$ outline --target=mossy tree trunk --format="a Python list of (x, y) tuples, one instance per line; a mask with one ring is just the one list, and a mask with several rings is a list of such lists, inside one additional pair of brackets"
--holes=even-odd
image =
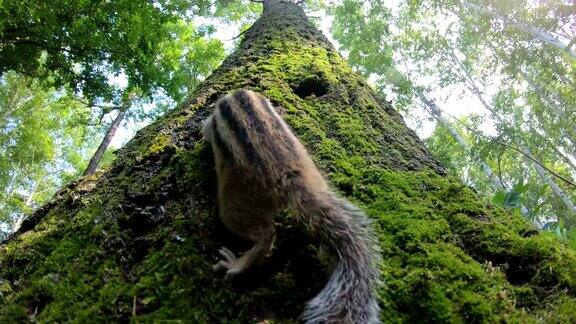
[(218, 249), (222, 244), (240, 252), (251, 246), (225, 229), (211, 211), (215, 203), (215, 181), (210, 148), (201, 140), (200, 126), (218, 98), (236, 88), (249, 88), (268, 96), (305, 144), (336, 189), (360, 206), (375, 220), (383, 250), (382, 274), (385, 282), (380, 291), (383, 321), (435, 321), (472, 322), (505, 320), (514, 321), (543, 319), (576, 320), (576, 256), (552, 235), (538, 232), (519, 216), (484, 204), (470, 189), (444, 174), (442, 168), (389, 104), (379, 99), (360, 76), (356, 75), (325, 38), (307, 20), (302, 10), (291, 2), (267, 0), (262, 17), (250, 28), (238, 50), (200, 87), (188, 102), (143, 130), (120, 152), (112, 168), (81, 179), (64, 189), (25, 222), (18, 233), (0, 247), (0, 322), (21, 320), (56, 321), (117, 321), (159, 319), (182, 319), (208, 323), (235, 321), (242, 323), (265, 319), (296, 319), (306, 301), (319, 291), (328, 275), (310, 234), (295, 224), (288, 211), (278, 216), (278, 240), (273, 256), (260, 267), (228, 284), (210, 270)]

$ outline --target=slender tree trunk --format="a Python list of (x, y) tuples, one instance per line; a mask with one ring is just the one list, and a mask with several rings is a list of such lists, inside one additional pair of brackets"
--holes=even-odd
[[(576, 207), (569, 197), (556, 183), (548, 174), (546, 170), (542, 166), (537, 163), (530, 161), (534, 166), (540, 178), (546, 182), (550, 187), (554, 193), (563, 203), (572, 214), (576, 214)], [(560, 218), (565, 222), (565, 226), (571, 229), (575, 222), (572, 217), (569, 217), (560, 215)], [(523, 149), (526, 155), (529, 156), (531, 155), (529, 151), (525, 149)]]
[(576, 302), (576, 285), (570, 275), (576, 271), (576, 256), (561, 243), (539, 232), (520, 216), (489, 206), (458, 179), (444, 175), (444, 169), (431, 155), (413, 131), (409, 130), (396, 110), (373, 91), (361, 76), (355, 74), (324, 36), (307, 19), (302, 9), (290, 1), (266, 0), (262, 16), (246, 32), (240, 45), (185, 103), (142, 130), (120, 150), (112, 167), (96, 176), (84, 177), (62, 189), (51, 201), (24, 221), (18, 233), (0, 247), (0, 273), (2, 292), (0, 299), (0, 322), (150, 322), (176, 319), (196, 323), (295, 322), (307, 300), (316, 295), (326, 282), (326, 258), (319, 254), (315, 236), (295, 221), (292, 211), (275, 217), (277, 237), (272, 257), (232, 282), (223, 282), (221, 273), (214, 273), (211, 266), (223, 244), (240, 253), (252, 244), (229, 232), (211, 212), (217, 200), (214, 165), (210, 148), (201, 138), (202, 121), (210, 114), (217, 99), (236, 88), (249, 88), (267, 97), (307, 147), (314, 160), (341, 195), (348, 197), (371, 217), (384, 251), (382, 269), (385, 285), (379, 288), (383, 321), (403, 320), (412, 323), (424, 318), (430, 322), (536, 321), (542, 318), (559, 321), (576, 319), (569, 306)]
[[(563, 101), (556, 97), (551, 99), (552, 95), (544, 89), (524, 71), (521, 68), (517, 70), (521, 73), (520, 74), (530, 87), (546, 105), (548, 107), (552, 108), (553, 113), (552, 116), (560, 117), (561, 120), (554, 118), (553, 123), (557, 124), (556, 127), (560, 127), (559, 133), (561, 134), (568, 143), (562, 144), (561, 145), (567, 152), (571, 156), (576, 157), (576, 141), (572, 135), (563, 128), (567, 123), (564, 119), (568, 118), (569, 121), (572, 115), (569, 110), (557, 103)], [(501, 62), (506, 62), (505, 58), (499, 49), (489, 40), (487, 43), (491, 50), (498, 57)], [(569, 127), (576, 133), (576, 126), (572, 125), (568, 122)], [(549, 142), (549, 146), (558, 151), (554, 144)], [(548, 142), (550, 141), (543, 135), (539, 135), (542, 139)], [(568, 164), (572, 165), (571, 161), (567, 158)], [(544, 127), (540, 127), (545, 131)], [(566, 156), (562, 158), (566, 160)]]
[[(528, 83), (529, 85), (538, 95), (549, 107), (553, 108), (553, 111), (559, 118), (564, 119), (572, 120), (574, 113), (564, 107), (562, 107), (556, 102), (561, 100), (557, 98), (550, 98), (550, 95), (541, 87), (524, 71), (520, 70), (521, 74)], [(560, 130), (561, 134), (571, 143), (573, 152), (576, 152), (576, 140), (565, 130)], [(576, 126), (571, 124), (571, 128), (574, 133), (576, 133)]]
[[(464, 151), (472, 157), (481, 167), (487, 178), (491, 181), (494, 188), (508, 193), (508, 190), (501, 179), (495, 174), (490, 166), (479, 156), (473, 152), (467, 142), (443, 115), (441, 110), (433, 101), (429, 99), (420, 92), (415, 92), (420, 99), (429, 109), (432, 115), (443, 127), (449, 131), (452, 136)], [(520, 206), (520, 210), (523, 215), (528, 218), (530, 217), (530, 212), (522, 203)]]
[[(6, 105), (3, 105), (4, 110), (0, 111), (2, 116), (0, 120), (1, 123), (5, 123), (8, 118), (12, 115), (12, 113), (32, 99), (34, 97), (31, 95), (27, 95), (24, 93), (18, 92), (18, 90), (25, 92), (26, 90), (21, 89), (27, 89), (29, 84), (29, 78), (22, 76), (20, 76), (16, 79), (17, 83), (12, 85), (12, 88), (8, 89), (9, 93), (9, 98)], [(21, 87), (21, 83), (26, 83), (27, 86)]]
[[(529, 125), (529, 130), (530, 128), (531, 133), (536, 134), (539, 140), (552, 150), (558, 157), (560, 157), (565, 164), (575, 172), (576, 172), (576, 165), (572, 161), (570, 157), (575, 158), (576, 156), (570, 150), (566, 153), (562, 152), (561, 149), (566, 151), (567, 150), (565, 142), (560, 144), (554, 143), (545, 134), (541, 134), (538, 129), (531, 125)], [(538, 121), (532, 122), (541, 129), (542, 127)]]
[(573, 136), (567, 136), (567, 139), (570, 145), (570, 149), (571, 155), (575, 157), (576, 159), (576, 141)]
[(84, 176), (89, 175), (95, 172), (99, 165), (102, 158), (115, 134), (124, 118), (126, 113), (127, 105), (124, 105), (119, 111), (117, 115), (107, 130), (100, 144), (90, 160), (88, 165), (86, 169), (83, 174)]
[(497, 176), (494, 173), (490, 166), (482, 159), (477, 155), (473, 153), (470, 147), (467, 142), (454, 127), (452, 127), (449, 121), (444, 117), (440, 108), (432, 101), (426, 97), (421, 93), (417, 93), (420, 99), (428, 108), (434, 118), (446, 129), (447, 129), (452, 136), (464, 151), (472, 157), (481, 167), (488, 179), (492, 182), (493, 186), (496, 190), (500, 190), (507, 191), (501, 179)]
[[(35, 195), (38, 184), (39, 183), (36, 183), (31, 190), (26, 199), (24, 203), (26, 207), (32, 207), (33, 197)], [(16, 232), (20, 228), (25, 217), (25, 214), (20, 214), (14, 223), (13, 227), (11, 232)]]
[(550, 45), (566, 52), (575, 59), (576, 57), (576, 51), (571, 48), (571, 43), (565, 44), (550, 34), (545, 31), (525, 23), (518, 22), (510, 18), (494, 9), (463, 1), (464, 7), (486, 14), (498, 19), (503, 22), (520, 30), (530, 34), (542, 42)]
[(525, 72), (521, 69), (519, 69), (519, 72), (529, 85), (532, 90), (537, 93), (540, 98), (547, 104), (547, 106), (551, 107), (556, 114), (560, 117), (566, 116), (566, 109), (558, 104), (554, 99), (550, 98), (550, 95), (544, 91), (541, 86), (540, 86)]
[[(16, 179), (18, 175), (18, 172), (13, 172), (8, 181), (6, 186), (2, 201), (0, 203), (0, 208), (4, 208), (7, 204), (13, 193), (15, 192), (16, 188)], [(18, 170), (15, 163), (11, 163), (11, 169), (14, 170)]]

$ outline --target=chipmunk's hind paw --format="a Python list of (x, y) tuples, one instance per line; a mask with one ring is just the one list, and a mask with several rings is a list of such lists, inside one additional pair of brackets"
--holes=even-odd
[(226, 274), (224, 278), (225, 280), (229, 280), (236, 276), (237, 274), (242, 273), (245, 269), (245, 263), (242, 257), (241, 258), (237, 258), (234, 253), (225, 247), (219, 248), (219, 254), (224, 258), (221, 259), (215, 264), (212, 267), (214, 271), (218, 271), (226, 268)]

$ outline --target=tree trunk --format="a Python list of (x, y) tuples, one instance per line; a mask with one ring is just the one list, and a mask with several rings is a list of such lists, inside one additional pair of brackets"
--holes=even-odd
[[(38, 183), (35, 183), (33, 186), (24, 203), (25, 207), (29, 209), (31, 208), (33, 202), (33, 198), (36, 192), (37, 186), (38, 188)], [(21, 213), (16, 220), (13, 225), (11, 233), (12, 232), (17, 232), (20, 227), (26, 215), (23, 213)]]
[[(552, 118), (551, 121), (552, 125), (555, 125), (555, 128), (560, 128), (559, 131), (568, 143), (561, 143), (557, 144), (568, 150), (569, 155), (576, 156), (573, 152), (576, 152), (576, 142), (571, 134), (565, 129), (566, 125), (576, 132), (576, 127), (569, 121), (573, 119), (573, 117), (566, 108), (561, 106), (558, 102), (564, 101), (556, 95), (552, 94), (544, 89), (520, 67), (517, 71), (528, 84), (531, 89), (535, 92), (545, 105), (553, 110), (553, 115), (551, 112), (548, 116)], [(503, 65), (507, 65), (505, 56), (492, 42), (488, 41), (487, 44), (502, 63)], [(547, 134), (549, 132), (543, 127), (541, 127)]]
[(119, 110), (117, 115), (107, 130), (99, 146), (91, 158), (87, 167), (83, 174), (83, 176), (89, 175), (95, 172), (100, 163), (101, 160), (109, 145), (117, 130), (124, 118), (129, 104), (126, 104)]
[(219, 247), (224, 245), (239, 253), (252, 245), (225, 229), (211, 211), (217, 200), (211, 149), (201, 140), (200, 127), (217, 99), (235, 88), (249, 88), (267, 96), (302, 140), (335, 188), (365, 210), (374, 221), (383, 251), (382, 273), (385, 284), (379, 289), (383, 321), (407, 321), (468, 322), (541, 319), (574, 320), (576, 255), (550, 235), (540, 233), (519, 215), (486, 205), (472, 190), (444, 174), (443, 169), (389, 103), (381, 100), (360, 76), (354, 73), (321, 33), (310, 24), (301, 8), (285, 0), (268, 0), (261, 18), (245, 33), (241, 45), (183, 105), (139, 132), (120, 152), (111, 169), (80, 179), (57, 193), (53, 200), (24, 221), (19, 232), (0, 247), (0, 322), (36, 321), (41, 322), (133, 322), (173, 319), (196, 323), (295, 321), (306, 301), (319, 292), (327, 279), (326, 260), (319, 253), (314, 237), (295, 221), (290, 210), (276, 217), (278, 237), (272, 256), (259, 266), (229, 283), (211, 270)]
[[(576, 215), (576, 211), (574, 208), (574, 204), (569, 196), (565, 193), (563, 189), (558, 186), (548, 173), (552, 173), (552, 175), (557, 176), (557, 174), (550, 172), (549, 168), (545, 169), (542, 163), (532, 155), (531, 150), (527, 147), (512, 133), (512, 137), (515, 141), (514, 143), (520, 152), (533, 162), (533, 164), (538, 174), (542, 181), (550, 186), (555, 196), (558, 197), (567, 208)], [(452, 60), (457, 64), (464, 75), (471, 91), (479, 100), (484, 108), (489, 111), (498, 124), (504, 126), (509, 124), (509, 122), (500, 116), (496, 110), (490, 105), (486, 101), (483, 96), (482, 92), (470, 74), (462, 63), (458, 58), (452, 48), (450, 51)], [(574, 218), (574, 215), (569, 215), (565, 218), (569, 219)]]
[(576, 58), (576, 51), (571, 48), (572, 42), (565, 44), (546, 31), (535, 27), (525, 23), (516, 21), (492, 8), (484, 7), (484, 6), (463, 1), (462, 3), (465, 8), (471, 9), (491, 16), (500, 20), (506, 24), (514, 27), (519, 30), (532, 35), (535, 38), (546, 44), (550, 45), (568, 53), (572, 58)]
[[(566, 215), (566, 217), (560, 217), (566, 224), (566, 226), (570, 226), (570, 228), (573, 228), (575, 222), (572, 220), (576, 214), (576, 208), (574, 204), (571, 200), (569, 196), (553, 181), (546, 171), (540, 164), (529, 161), (533, 163), (537, 173), (542, 180), (549, 185), (555, 196), (562, 201), (562, 202), (570, 212), (572, 214), (572, 218), (570, 215)], [(526, 149), (522, 149), (523, 153), (527, 156), (531, 156), (531, 153)]]
[(430, 100), (422, 94), (418, 93), (420, 100), (428, 107), (433, 118), (434, 118), (445, 128), (446, 128), (462, 149), (481, 165), (484, 172), (487, 177), (492, 183), (494, 188), (497, 190), (507, 191), (503, 183), (500, 178), (495, 175), (490, 166), (487, 165), (485, 161), (475, 154), (473, 154), (471, 149), (467, 142), (460, 134), (446, 119), (442, 113), (442, 112), (433, 101)]

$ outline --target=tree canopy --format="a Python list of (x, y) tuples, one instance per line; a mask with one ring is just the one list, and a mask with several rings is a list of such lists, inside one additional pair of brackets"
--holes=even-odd
[(14, 72), (4, 74), (0, 90), (0, 187), (0, 221), (4, 226), (0, 230), (1, 234), (8, 233), (15, 229), (25, 216), (51, 197), (60, 186), (74, 179), (84, 162), (82, 149), (87, 147), (94, 132), (80, 126), (90, 119), (90, 109), (74, 98), (44, 87), (37, 81)]
[(2, 195), (2, 232), (7, 233), (18, 227), (24, 215), (48, 200), (61, 186), (81, 174), (98, 143), (97, 137), (110, 133), (104, 146), (101, 142), (97, 158), (90, 159), (94, 168), (112, 157), (108, 146), (115, 132), (110, 132), (112, 121), (116, 121), (118, 127), (148, 122), (185, 98), (224, 58), (223, 42), (208, 37), (215, 29), (209, 25), (195, 26), (188, 17), (206, 13), (208, 2), (172, 1), (161, 2), (75, 1), (49, 2), (45, 1), (5, 1), (0, 4), (0, 67), (2, 99), (0, 131), (2, 135), (2, 180), (0, 184)]

